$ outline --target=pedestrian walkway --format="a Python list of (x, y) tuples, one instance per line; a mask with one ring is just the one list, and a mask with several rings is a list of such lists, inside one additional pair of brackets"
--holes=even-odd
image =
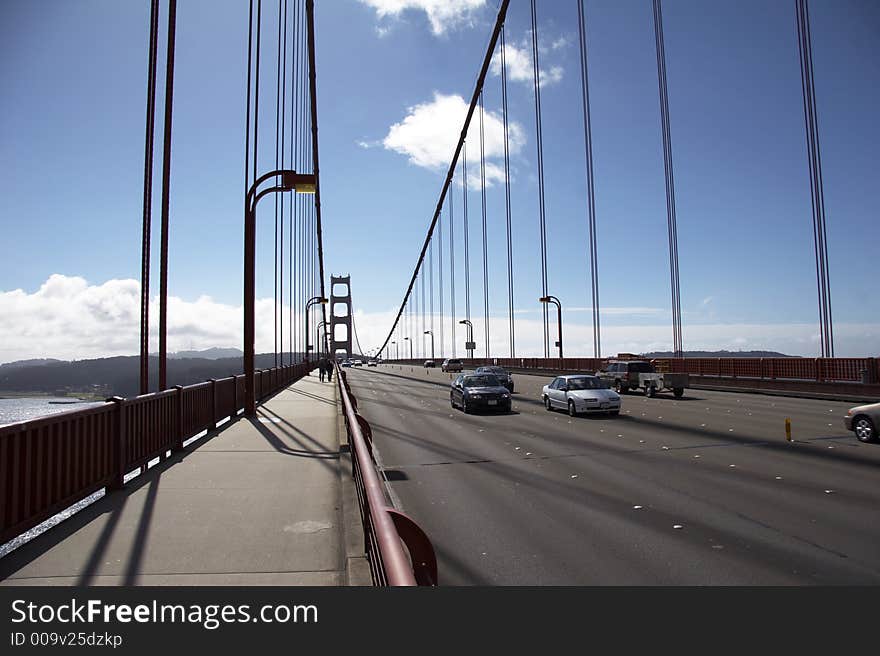
[(366, 571), (356, 547), (362, 535), (357, 507), (343, 507), (357, 503), (351, 486), (344, 430), (340, 434), (336, 383), (319, 382), (317, 370), (258, 407), (256, 419), (239, 417), (129, 482), (124, 489), (111, 493), (0, 560), (0, 585), (231, 585), (332, 586), (370, 583), (362, 577), (346, 573)]

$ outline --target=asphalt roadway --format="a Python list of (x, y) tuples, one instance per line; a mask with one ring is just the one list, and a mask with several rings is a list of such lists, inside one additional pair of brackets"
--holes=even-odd
[[(684, 398), (623, 394), (621, 416), (594, 415), (571, 418), (561, 411), (546, 412), (540, 400), (540, 388), (553, 378), (517, 374), (512, 413), (468, 415), (449, 407), (449, 374), (407, 366), (345, 369), (360, 412), (372, 426), (377, 457), (393, 501), (428, 533), (437, 553), (440, 585), (880, 585), (880, 444), (862, 444), (843, 428), (842, 418), (851, 403), (729, 392), (686, 390)], [(793, 442), (786, 441), (785, 418), (791, 418)]]

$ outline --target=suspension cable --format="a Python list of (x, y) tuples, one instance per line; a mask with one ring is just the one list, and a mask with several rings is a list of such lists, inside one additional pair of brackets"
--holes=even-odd
[(449, 213), (450, 237), (449, 252), (450, 250), (450, 284), (451, 288), (450, 292), (451, 330), (451, 336), (452, 344), (451, 349), (452, 357), (455, 358), (457, 352), (455, 334), (456, 330), (455, 295), (455, 263), (454, 216), (454, 196), (450, 194), (448, 203)]
[[(501, 0), (501, 2), (493, 31), (489, 41), (480, 71), (454, 154), (450, 163), (432, 219), (429, 225), (428, 231), (407, 289), (403, 297), (405, 302), (411, 292), (415, 279), (415, 270), (424, 258), (430, 238), (437, 222), (457, 165), (459, 157), (468, 128), (476, 106), (477, 98), (482, 88), (506, 14), (510, 0)], [(403, 311), (403, 303), (402, 301), (394, 322), (386, 337), (380, 350), (384, 349), (390, 339)]]
[(483, 270), (484, 321), (485, 357), (490, 358), (490, 350), (489, 339), (490, 335), (489, 322), (488, 268), (487, 216), (485, 160), (484, 112), (483, 94), (481, 90), (479, 98), (479, 120), (480, 156), (481, 204), (482, 232)]
[[(316, 70), (314, 12), (314, 0), (306, 0), (306, 6), (308, 18), (308, 46), (310, 103), (311, 107), (312, 159), (312, 171), (315, 177), (315, 188), (313, 208), (315, 220), (314, 230), (316, 242), (315, 265), (315, 274), (318, 279), (318, 283), (316, 291), (320, 291), (321, 297), (326, 297), (324, 268), (320, 186), (317, 109)], [(322, 320), (327, 321), (327, 306), (321, 304)]]
[(814, 248), (816, 265), (821, 357), (834, 357), (833, 330), (830, 291), (830, 276), (828, 263), (827, 234), (825, 216), (824, 193), (819, 142), (817, 108), (815, 98), (815, 89), (808, 4), (805, 0), (796, 0), (799, 54), (810, 182)]
[(661, 118), (661, 123), (664, 153), (664, 166), (666, 179), (667, 217), (673, 325), (673, 345), (674, 357), (681, 358), (683, 347), (682, 341), (679, 266), (675, 204), (673, 166), (666, 75), (665, 50), (662, 25), (662, 11), (659, 0), (654, 0), (653, 4)]
[(166, 60), (164, 134), (160, 247), (160, 297), (159, 320), (159, 391), (167, 389), (167, 301), (169, 222), (172, 134), (173, 96), (177, 0), (169, 0), (169, 9)]
[(501, 29), (501, 72), (504, 144), (505, 192), (506, 231), (507, 243), (508, 293), (510, 358), (515, 357), (514, 293), (511, 202), (510, 185), (509, 142), (508, 107), (507, 91), (505, 37), (504, 27)]
[(438, 291), (439, 307), (439, 317), (438, 324), (440, 339), (440, 354), (442, 359), (445, 353), (444, 346), (444, 330), (443, 325), (444, 315), (443, 311), (444, 307), (443, 302), (443, 250), (442, 227), (442, 217), (438, 224), (438, 281), (439, 287)]
[(159, 0), (152, 0), (151, 6), (150, 29), (148, 56), (147, 103), (146, 111), (144, 173), (142, 236), (141, 305), (140, 346), (140, 395), (149, 394), (149, 312), (150, 278), (151, 219), (152, 205), (152, 188), (156, 90), (157, 74), (157, 55), (159, 8)]
[[(531, 0), (531, 12), (533, 71), (536, 125), (536, 135), (539, 201), (539, 221), (541, 244), (542, 296), (546, 297), (548, 293), (546, 221), (545, 206), (543, 152), (540, 85), (540, 77), (538, 45), (537, 18), (535, 0)], [(544, 338), (544, 358), (549, 357), (549, 324), (548, 303), (542, 303)]]
[[(274, 342), (274, 366), (278, 368), (278, 326), (279, 312), (278, 308), (279, 290), (279, 201), (284, 198), (279, 194), (273, 194), (274, 198), (275, 219), (274, 228), (274, 274), (273, 278), (274, 286), (273, 306), (274, 314), (273, 328)], [(282, 141), (280, 137), (280, 123), (281, 113), (280, 109), (281, 91), (282, 4), (281, 0), (279, 0), (278, 7), (276, 63), (276, 116), (275, 149), (275, 170), (280, 169), (280, 148)]]
[(593, 338), (594, 358), (601, 358), (597, 247), (593, 160), (588, 75), (586, 31), (585, 26), (585, 12), (582, 0), (578, 0), (578, 21), (580, 52), (582, 98), (586, 168), (586, 178), (588, 221), (591, 285), (593, 323)]
[[(464, 257), (465, 311), (466, 318), (469, 322), (471, 318), (470, 305), (469, 244), (468, 208), (467, 204), (468, 184), (467, 165), (466, 140), (462, 149), (462, 176), (463, 198), (463, 206), (462, 210), (463, 216), (464, 248)], [(467, 347), (468, 357), (473, 357), (473, 349)], [(468, 335), (472, 335), (469, 331)]]

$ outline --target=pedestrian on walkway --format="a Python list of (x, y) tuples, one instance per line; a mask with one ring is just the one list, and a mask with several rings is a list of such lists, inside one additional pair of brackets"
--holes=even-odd
[(328, 359), (327, 362), (327, 368), (326, 373), (328, 382), (332, 382), (333, 368), (333, 361)]
[(318, 366), (320, 382), (324, 382), (327, 366), (327, 360), (323, 358), (319, 361)]

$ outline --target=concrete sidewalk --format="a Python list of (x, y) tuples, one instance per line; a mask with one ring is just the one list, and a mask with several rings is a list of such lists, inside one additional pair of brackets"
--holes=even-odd
[(370, 585), (369, 570), (363, 559), (362, 530), (352, 482), (344, 428), (340, 430), (336, 383), (320, 383), (316, 372), (279, 393), (258, 409), (256, 419), (237, 418), (129, 482), (123, 490), (109, 494), (0, 560), (1, 585), (248, 585), (313, 586)]

